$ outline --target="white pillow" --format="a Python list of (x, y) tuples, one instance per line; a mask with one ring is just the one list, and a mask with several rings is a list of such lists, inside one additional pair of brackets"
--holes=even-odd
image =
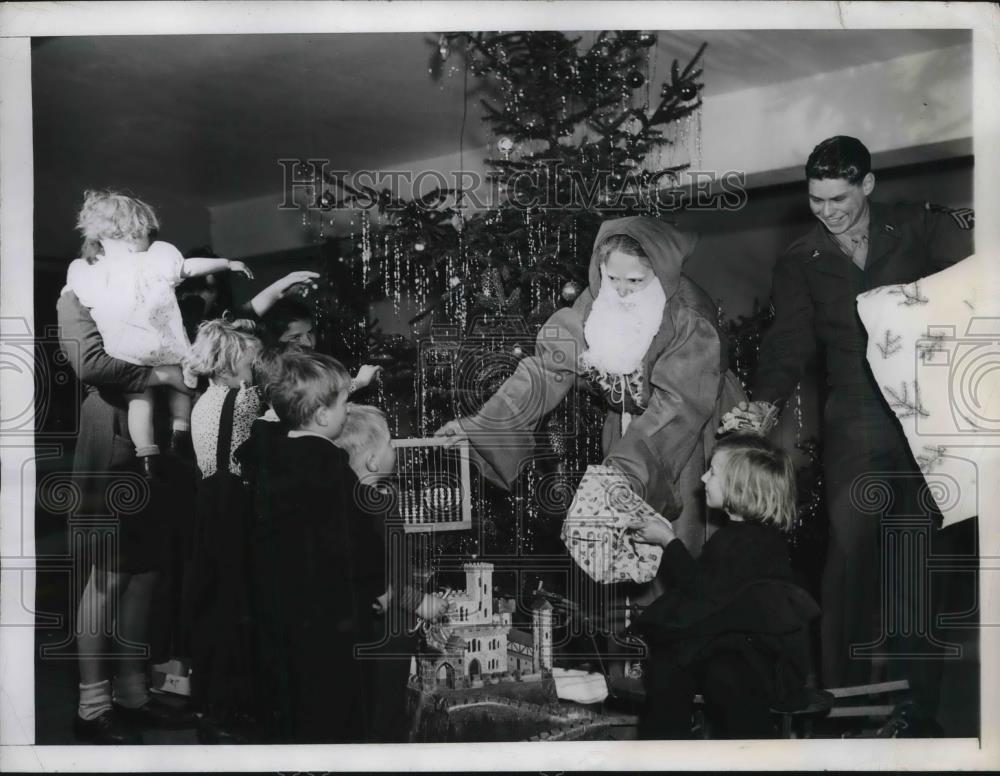
[(884, 286), (858, 296), (858, 313), (868, 332), (867, 360), (888, 404), (896, 414), (946, 525), (979, 514), (978, 482), (983, 497), (992, 492), (1000, 473), (1000, 270), (995, 259), (975, 254), (945, 270), (911, 284)]

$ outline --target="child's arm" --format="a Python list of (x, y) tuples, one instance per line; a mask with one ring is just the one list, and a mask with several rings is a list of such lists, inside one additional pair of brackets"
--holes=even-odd
[(382, 370), (382, 366), (364, 365), (359, 368), (355, 377), (351, 379), (349, 393), (353, 393), (368, 386), (372, 381)]
[(657, 576), (670, 586), (676, 586), (684, 588), (697, 586), (699, 579), (699, 570), (696, 562), (676, 535), (671, 524), (662, 517), (636, 517), (630, 524), (630, 529), (634, 534), (636, 539), (641, 542), (661, 546), (664, 550)]
[(264, 315), (277, 301), (283, 297), (288, 290), (297, 285), (305, 283), (315, 288), (315, 279), (319, 277), (319, 273), (311, 271), (295, 271), (283, 277), (263, 290), (251, 299), (249, 304), (254, 313), (259, 317)]
[(253, 274), (244, 262), (220, 258), (190, 258), (184, 260), (181, 269), (181, 277), (185, 278), (213, 274), (226, 271), (239, 272), (253, 280)]

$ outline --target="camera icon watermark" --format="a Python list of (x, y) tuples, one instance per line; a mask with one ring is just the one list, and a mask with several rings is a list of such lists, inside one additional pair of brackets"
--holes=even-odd
[[(925, 336), (916, 342), (916, 366), (917, 384), (925, 393), (931, 385), (946, 384), (949, 412), (916, 412), (916, 428), (919, 434), (929, 436), (1000, 435), (1000, 317), (975, 317), (970, 319), (964, 332), (959, 333), (955, 325), (929, 325)], [(942, 372), (946, 378), (942, 384)]]

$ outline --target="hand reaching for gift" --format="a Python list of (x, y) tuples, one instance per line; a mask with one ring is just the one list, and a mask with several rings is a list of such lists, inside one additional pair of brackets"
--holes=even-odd
[(776, 424), (778, 416), (778, 408), (772, 403), (762, 401), (742, 402), (723, 415), (717, 434), (724, 434), (735, 431), (759, 434), (766, 437)]
[(634, 535), (637, 541), (646, 544), (652, 544), (664, 547), (677, 537), (670, 523), (665, 519), (661, 517), (646, 516), (633, 518), (627, 523), (627, 527)]

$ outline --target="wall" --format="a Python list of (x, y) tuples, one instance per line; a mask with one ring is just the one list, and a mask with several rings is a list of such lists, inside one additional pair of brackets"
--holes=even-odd
[(778, 183), (797, 179), (802, 164), (816, 143), (829, 135), (846, 134), (862, 138), (873, 154), (898, 149), (914, 148), (972, 136), (971, 45), (964, 44), (768, 86), (734, 92), (704, 99), (702, 123), (702, 168), (715, 171), (742, 170), (751, 175), (767, 173), (757, 184)]
[[(756, 188), (801, 180), (801, 167), (813, 146), (822, 138), (834, 134), (852, 134), (862, 138), (884, 167), (941, 159), (969, 153), (972, 130), (971, 45), (963, 44), (800, 79), (712, 96), (708, 84), (701, 120), (701, 149), (690, 154), (680, 147), (675, 162), (691, 161), (693, 168), (721, 174), (729, 169), (746, 173), (748, 185)], [(319, 214), (305, 218), (299, 210), (278, 210), (283, 198), (281, 192), (268, 196), (210, 207), (212, 243), (221, 252), (238, 256), (264, 254), (320, 242)], [(435, 170), (445, 173), (461, 169), (483, 175), (488, 149), (477, 148), (438, 157), (408, 161), (394, 167), (414, 173)], [(342, 212), (325, 215), (321, 234), (356, 235), (361, 228), (358, 213)], [(405, 183), (397, 189), (403, 197), (410, 193)]]

